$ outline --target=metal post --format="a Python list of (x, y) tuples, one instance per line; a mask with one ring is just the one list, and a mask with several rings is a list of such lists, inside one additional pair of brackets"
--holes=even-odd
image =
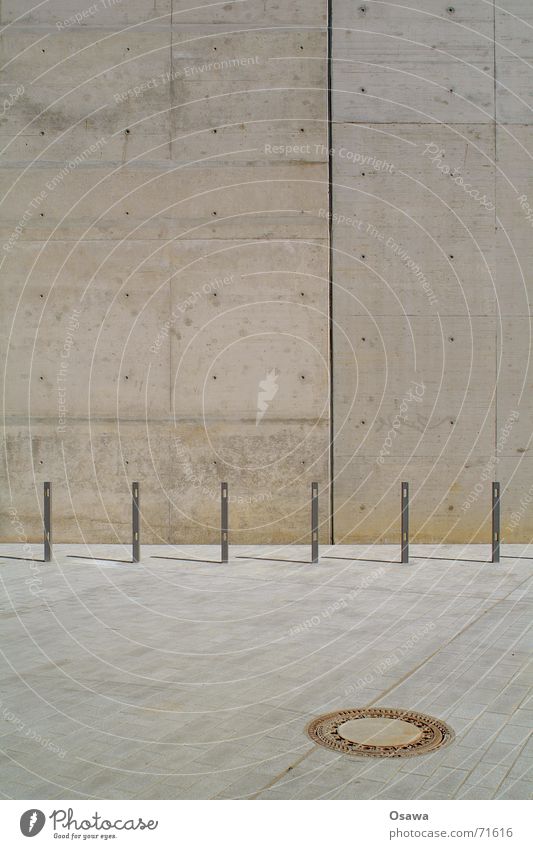
[(409, 484), (406, 482), (402, 482), (401, 499), (401, 561), (403, 565), (409, 563)]
[(228, 563), (229, 555), (229, 541), (228, 518), (228, 486), (227, 482), (222, 482), (221, 485), (221, 563)]
[(318, 510), (318, 482), (312, 482), (311, 489), (311, 495), (312, 499), (311, 506), (311, 520), (312, 540), (311, 547), (312, 563), (318, 563), (319, 559), (319, 546), (318, 525), (319, 521)]
[(52, 539), (51, 516), (51, 482), (44, 482), (44, 500), (43, 509), (44, 531), (44, 562), (50, 562), (52, 557)]
[(492, 485), (492, 563), (500, 563), (500, 482), (493, 482)]
[(132, 485), (132, 561), (136, 563), (140, 562), (140, 487), (139, 482), (133, 482)]

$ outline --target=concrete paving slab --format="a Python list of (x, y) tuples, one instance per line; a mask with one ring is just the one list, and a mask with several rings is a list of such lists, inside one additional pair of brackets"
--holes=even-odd
[[(522, 671), (528, 655), (517, 647), (528, 624), (526, 587), (533, 570), (533, 557), (474, 578), (470, 561), (479, 557), (479, 548), (461, 549), (463, 560), (454, 560), (454, 548), (442, 547), (447, 563), (444, 575), (441, 561), (415, 561), (398, 572), (395, 566), (378, 575), (379, 587), (364, 580), (376, 570), (372, 561), (350, 559), (358, 548), (329, 547), (334, 557), (302, 568), (273, 560), (272, 546), (247, 547), (245, 560), (238, 546), (230, 549), (230, 562), (213, 573), (203, 546), (181, 546), (188, 561), (153, 560), (167, 548), (143, 546), (141, 563), (110, 570), (97, 561), (82, 562), (69, 557), (81, 548), (61, 545), (45, 571), (41, 591), (37, 596), (28, 591), (26, 563), (0, 559), (1, 607), (10, 636), (6, 645), (0, 748), (5, 755), (0, 781), (3, 795), (30, 794), (47, 782), (52, 795), (166, 798), (260, 797), (265, 798), (427, 798), (431, 790), (445, 798), (470, 798), (484, 790), (485, 798), (522, 791), (529, 760), (516, 760), (527, 746), (528, 688)], [(341, 756), (315, 746), (304, 733), (307, 723), (319, 713), (372, 704), (418, 710), (439, 716), (453, 726), (457, 739), (446, 748), (427, 757), (379, 760)], [(95, 549), (100, 558), (119, 556), (122, 547), (102, 544)], [(453, 605), (469, 595), (472, 605)], [(283, 549), (288, 560), (299, 552)]]

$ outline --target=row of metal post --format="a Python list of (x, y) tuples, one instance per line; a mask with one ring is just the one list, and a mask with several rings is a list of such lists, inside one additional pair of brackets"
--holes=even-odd
[[(221, 563), (229, 563), (229, 491), (227, 482), (221, 482), (221, 518), (220, 527)], [(492, 482), (492, 530), (491, 543), (493, 564), (500, 562), (500, 482)], [(401, 482), (401, 564), (409, 563), (409, 482)], [(140, 562), (140, 482), (132, 482), (132, 563)], [(43, 522), (44, 526), (44, 561), (49, 562), (52, 557), (52, 511), (51, 507), (52, 487), (51, 482), (44, 482)], [(318, 482), (311, 483), (311, 563), (319, 563), (319, 515)]]
[[(491, 563), (500, 563), (500, 482), (492, 482), (491, 533)], [(402, 482), (401, 487), (401, 563), (409, 563), (409, 486), (408, 482)]]

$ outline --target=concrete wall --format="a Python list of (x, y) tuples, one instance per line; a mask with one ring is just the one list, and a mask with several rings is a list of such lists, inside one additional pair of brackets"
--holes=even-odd
[(503, 490), (502, 532), (506, 541), (530, 540), (533, 532), (531, 433), (531, 258), (533, 239), (523, 195), (533, 204), (533, 79), (531, 75), (533, 8), (528, 0), (507, 0), (503, 5), (474, 0), (449, 4), (436, 0), (415, 0), (411, 4), (337, 1), (333, 3), (333, 173), (334, 383), (336, 540), (397, 540), (400, 480), (411, 481), (412, 502), (411, 525), (417, 541), (489, 541), (490, 479), (501, 479)]
[[(230, 481), (234, 541), (307, 541), (309, 481), (321, 482), (324, 542), (328, 536), (330, 394), (326, 0), (251, 0), (190, 10), (184, 0), (49, 0), (2, 0), (0, 149), (1, 343), (5, 364), (1, 539), (17, 541), (16, 514), (28, 539), (39, 539), (41, 481), (53, 479), (56, 540), (128, 540), (130, 481), (141, 479), (145, 541), (216, 542), (219, 481)], [(504, 488), (503, 529), (507, 541), (530, 540), (533, 527), (531, 436), (530, 306), (533, 200), (531, 39), (533, 11), (528, 0), (411, 3), (333, 0), (332, 193), (332, 325), (335, 541), (397, 541), (400, 480), (411, 480), (413, 530), (420, 541), (480, 541), (489, 539), (490, 479), (499, 477)], [(267, 402), (263, 418), (257, 416), (261, 397)]]
[[(53, 480), (56, 541), (127, 541), (130, 537), (130, 482), (141, 480), (144, 541), (215, 542), (219, 537), (219, 483), (229, 480), (232, 538), (235, 542), (308, 539), (310, 481), (315, 479), (327, 487), (329, 431), (327, 221), (314, 211), (327, 205), (327, 155), (313, 153), (327, 138), (325, 3), (321, 0), (253, 0), (194, 9), (182, 0), (53, 0), (37, 5), (31, 0), (2, 0), (0, 58), (5, 107), (0, 118), (0, 247), (2, 362), (6, 361), (4, 401), (5, 447), (2, 459), (2, 540), (39, 539), (42, 480)], [(257, 424), (258, 397), (265, 379), (270, 402)], [(286, 150), (305, 142), (312, 147), (311, 155)]]

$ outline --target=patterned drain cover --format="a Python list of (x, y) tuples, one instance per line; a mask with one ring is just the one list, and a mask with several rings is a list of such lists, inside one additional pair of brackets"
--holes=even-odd
[(452, 729), (444, 722), (433, 717), (413, 711), (384, 708), (363, 708), (361, 709), (347, 709), (323, 715), (313, 720), (307, 727), (307, 733), (314, 742), (341, 753), (363, 756), (378, 757), (405, 757), (428, 753), (449, 743), (454, 737)]

